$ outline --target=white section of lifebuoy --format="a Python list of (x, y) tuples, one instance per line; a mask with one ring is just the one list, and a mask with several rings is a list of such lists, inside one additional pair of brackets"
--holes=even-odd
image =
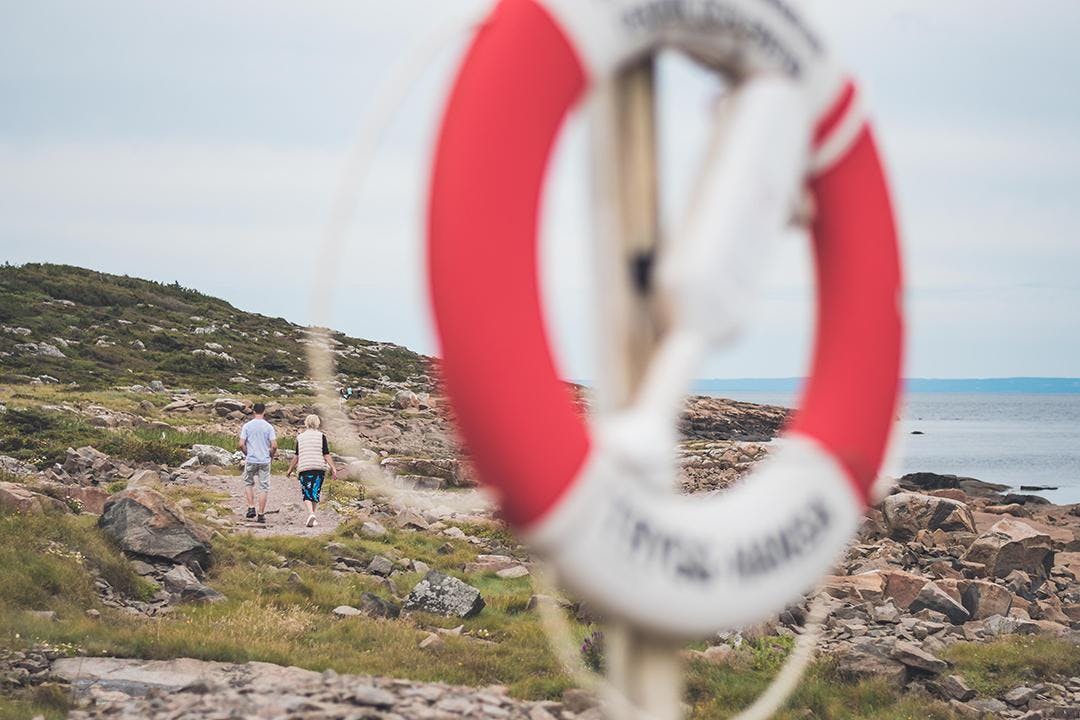
[(808, 590), (828, 570), (857, 529), (861, 509), (843, 470), (828, 453), (808, 438), (788, 437), (751, 478), (720, 495), (706, 498), (678, 496), (628, 474), (605, 446), (601, 431), (596, 450), (564, 501), (526, 535), (529, 543), (548, 556), (563, 580), (597, 605), (645, 627), (663, 627), (665, 631), (689, 637), (702, 636), (723, 627), (738, 627), (780, 611), (796, 592)]
[[(447, 390), (481, 476), (499, 491), (505, 515), (554, 565), (567, 586), (605, 610), (661, 635), (694, 636), (761, 619), (796, 599), (826, 572), (854, 533), (881, 459), (897, 396), (902, 325), (895, 301), (900, 288), (899, 258), (887, 186), (854, 89), (790, 0), (505, 0), (477, 41), (448, 109), (433, 178), (429, 263)], [(665, 294), (670, 324), (629, 408), (581, 419), (553, 366), (536, 289), (536, 214), (546, 161), (564, 115), (594, 87), (607, 87), (619, 69), (642, 54), (663, 47), (680, 49), (720, 72), (733, 86), (732, 130), (713, 181), (704, 184), (713, 203), (700, 213), (701, 222), (665, 245), (658, 286)], [(779, 450), (736, 487), (715, 498), (681, 497), (673, 493), (675, 428), (683, 396), (704, 354), (735, 335), (764, 252), (793, 213), (796, 194), (805, 183), (814, 199), (813, 235), (819, 282), (818, 338), (803, 404)], [(507, 392), (525, 382), (536, 396), (526, 415)]]
[(808, 18), (806, 4), (784, 0), (536, 0), (557, 19), (591, 77), (604, 79), (644, 53), (663, 48), (680, 50), (736, 81), (763, 74), (781, 74), (798, 81), (806, 94), (808, 110), (812, 115), (823, 113), (843, 83), (844, 72), (828, 50), (819, 30)]
[(866, 126), (867, 120), (863, 104), (859, 95), (855, 95), (834, 129), (824, 138), (811, 157), (810, 164), (810, 173), (815, 174), (824, 172), (841, 158), (851, 146), (859, 132)]

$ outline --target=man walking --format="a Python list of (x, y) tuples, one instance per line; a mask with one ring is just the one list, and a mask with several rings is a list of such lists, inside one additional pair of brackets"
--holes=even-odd
[[(242, 427), (239, 440), (239, 448), (245, 455), (243, 478), (246, 486), (245, 493), (248, 507), (246, 516), (248, 519), (255, 518), (258, 523), (265, 524), (265, 512), (269, 490), (270, 464), (278, 449), (275, 430), (271, 424), (264, 419), (265, 405), (261, 402), (256, 402), (253, 406), (254, 417)], [(255, 483), (258, 482), (258, 509), (256, 513), (255, 490)]]

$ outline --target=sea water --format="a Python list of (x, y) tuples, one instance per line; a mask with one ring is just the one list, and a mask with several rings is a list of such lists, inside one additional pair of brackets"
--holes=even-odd
[[(1059, 504), (1080, 503), (1080, 394), (958, 393), (928, 392), (909, 392), (905, 397), (900, 418), (901, 455), (900, 468), (903, 473), (922, 471), (966, 476), (1009, 486), (1019, 492), (1022, 485), (1050, 486), (1058, 489), (1033, 492)], [(793, 407), (799, 401), (795, 392), (733, 391), (711, 393), (738, 400)]]

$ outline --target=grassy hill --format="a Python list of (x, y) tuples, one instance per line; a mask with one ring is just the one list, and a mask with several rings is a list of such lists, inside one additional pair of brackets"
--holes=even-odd
[[(65, 265), (38, 264), (6, 265), (0, 268), (0, 355), (3, 359), (0, 384), (22, 384), (44, 375), (88, 389), (162, 381), (170, 387), (213, 388), (242, 391), (253, 383), (271, 382), (286, 386), (306, 378), (305, 329), (288, 321), (239, 310), (226, 302), (182, 286), (107, 274)], [(338, 369), (348, 384), (359, 385), (384, 377), (397, 383), (428, 372), (428, 359), (399, 346), (335, 334)]]

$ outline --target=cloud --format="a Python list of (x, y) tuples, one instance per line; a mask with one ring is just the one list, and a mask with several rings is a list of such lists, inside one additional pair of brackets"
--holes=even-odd
[[(311, 282), (335, 282), (334, 324), (353, 334), (395, 340), (431, 353), (434, 349), (421, 267), (428, 162), (444, 96), (465, 38), (449, 45), (419, 83), (387, 133), (360, 202), (357, 225), (333, 274), (315, 279), (314, 254), (352, 137), (392, 63), (439, 26), (484, 5), (472, 0), (377, 2), (373, 0), (336, 0), (150, 4), (111, 0), (85, 5), (45, 0), (12, 6), (0, 31), (0, 250), (5, 260), (66, 262), (196, 286), (247, 308), (307, 322)], [(871, 3), (819, 0), (815, 4), (843, 60), (860, 78), (886, 156), (904, 233), (911, 334), (910, 371), (922, 375), (1080, 374), (1080, 333), (1076, 188), (1080, 186), (1080, 94), (1064, 92), (1060, 72), (1077, 64), (1080, 6), (1068, 0), (1029, 5), (1005, 0), (882, 0)], [(544, 199), (542, 274), (552, 333), (565, 371), (578, 378), (590, 372), (594, 331), (587, 129), (581, 118), (572, 121), (560, 145)], [(713, 358), (702, 374), (736, 376), (794, 375), (804, 371), (813, 319), (811, 266), (807, 238), (793, 233), (766, 271), (765, 296), (743, 343)], [(678, 219), (709, 128), (706, 111), (721, 85), (688, 63), (667, 57), (661, 67), (665, 220)]]

